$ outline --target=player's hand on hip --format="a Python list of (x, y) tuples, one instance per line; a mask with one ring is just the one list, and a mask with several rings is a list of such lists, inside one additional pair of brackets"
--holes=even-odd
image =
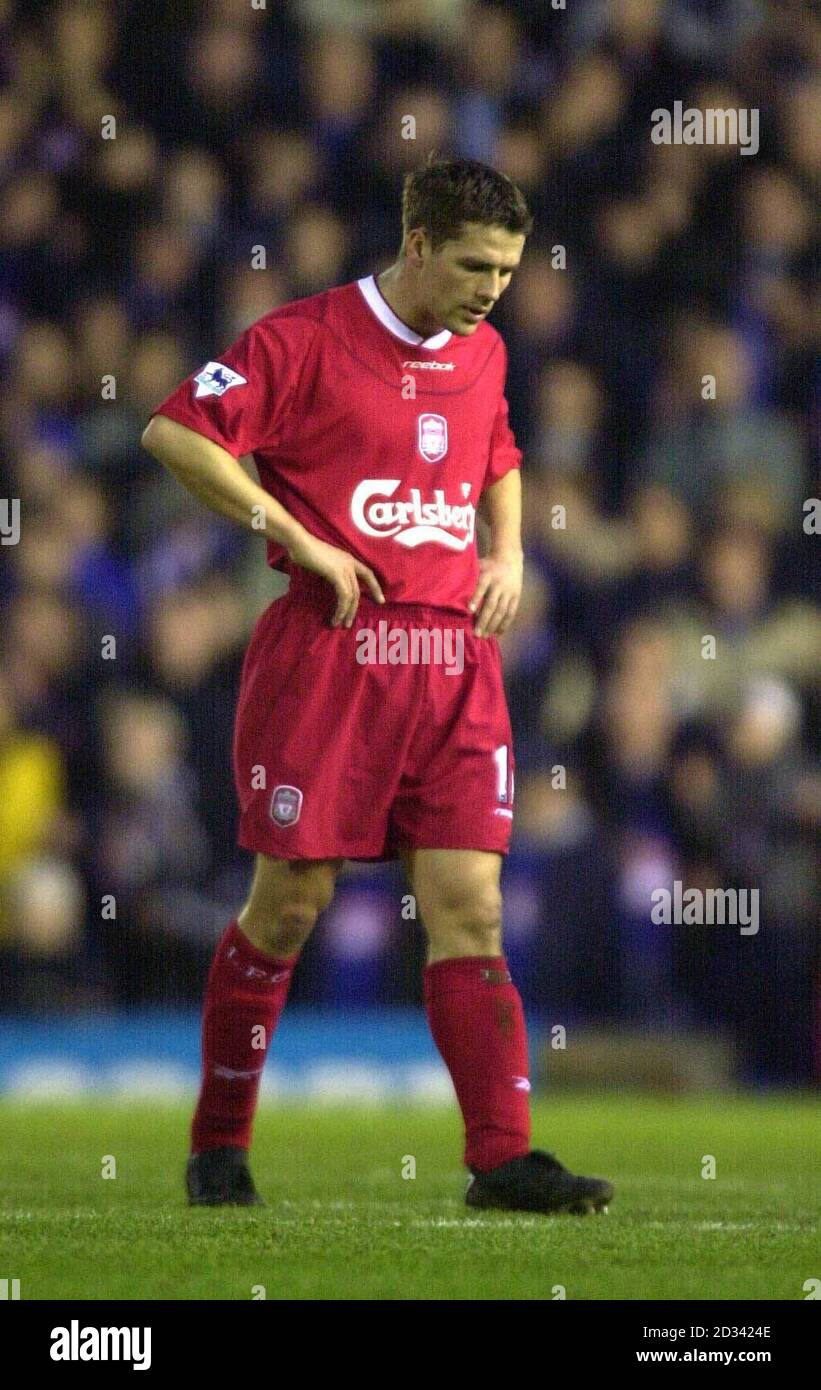
[(491, 554), (480, 560), (478, 584), (469, 605), (470, 612), (477, 614), (474, 630), (476, 636), (502, 635), (511, 625), (515, 617), (520, 601), (523, 580), (523, 556), (521, 550), (497, 555)]
[(337, 602), (331, 625), (351, 628), (357, 609), (360, 596), (360, 580), (364, 583), (377, 603), (384, 603), (384, 596), (375, 575), (370, 568), (346, 552), (325, 542), (305, 532), (288, 549), (289, 558), (296, 564), (317, 574), (331, 584), (335, 591)]

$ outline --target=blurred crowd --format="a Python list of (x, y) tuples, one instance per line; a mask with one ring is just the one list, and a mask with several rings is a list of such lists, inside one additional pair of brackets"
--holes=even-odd
[[(821, 1080), (818, 842), (821, 838), (819, 537), (807, 501), (819, 497), (818, 197), (821, 186), (821, 17), (811, 4), (769, 0), (504, 0), (243, 0), (0, 2), (0, 498), (21, 500), (20, 540), (1, 549), (0, 774), (0, 960), (7, 1008), (196, 1001), (215, 939), (245, 897), (251, 857), (236, 848), (230, 737), (242, 654), (255, 618), (277, 590), (260, 541), (198, 505), (139, 445), (150, 411), (183, 379), (272, 307), (389, 266), (399, 249), (401, 176), (434, 149), (492, 162), (521, 185), (537, 219), (524, 261), (493, 318), (508, 344), (511, 419), (524, 452), (526, 583), (518, 626), (502, 640), (517, 749), (517, 822), (507, 869), (507, 947), (528, 1004), (559, 1020), (720, 1029), (735, 1041), (742, 1076), (771, 1082)], [(399, 914), (402, 886), (394, 870), (351, 869), (335, 906), (306, 949), (294, 997), (324, 1003), (418, 1000), (422, 934)], [(687, 886), (760, 889), (761, 930), (651, 925), (649, 893), (678, 879)], [(685, 106), (760, 110), (760, 150), (751, 158), (730, 145), (654, 145), (651, 112)]]

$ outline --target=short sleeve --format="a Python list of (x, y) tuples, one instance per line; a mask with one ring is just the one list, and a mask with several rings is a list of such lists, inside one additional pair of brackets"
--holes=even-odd
[(515, 442), (515, 438), (509, 424), (507, 399), (502, 396), (492, 430), (488, 464), (483, 485), (483, 491), (492, 486), (514, 468), (521, 467), (522, 454)]
[(306, 339), (306, 329), (313, 326), (297, 319), (285, 319), (279, 324), (266, 319), (255, 323), (215, 360), (209, 360), (174, 390), (152, 413), (164, 415), (219, 444), (235, 458), (274, 446), (293, 400), (303, 357), (311, 334)]

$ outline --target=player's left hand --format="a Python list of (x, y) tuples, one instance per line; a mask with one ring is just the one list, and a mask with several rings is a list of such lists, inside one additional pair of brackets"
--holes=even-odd
[(469, 606), (471, 612), (477, 614), (474, 630), (476, 636), (502, 635), (511, 625), (515, 617), (520, 600), (523, 580), (523, 555), (520, 550), (501, 554), (490, 554), (479, 561), (479, 580)]

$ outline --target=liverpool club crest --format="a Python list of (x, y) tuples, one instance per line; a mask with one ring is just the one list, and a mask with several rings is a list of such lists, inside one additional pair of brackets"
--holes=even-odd
[(445, 456), (448, 447), (447, 434), (447, 420), (439, 414), (429, 413), (423, 413), (418, 418), (418, 445), (419, 451), (424, 459), (431, 463), (437, 462)]
[(274, 790), (272, 797), (270, 814), (275, 823), (282, 828), (295, 824), (300, 816), (303, 798), (302, 792), (295, 787), (287, 785), (279, 785)]

